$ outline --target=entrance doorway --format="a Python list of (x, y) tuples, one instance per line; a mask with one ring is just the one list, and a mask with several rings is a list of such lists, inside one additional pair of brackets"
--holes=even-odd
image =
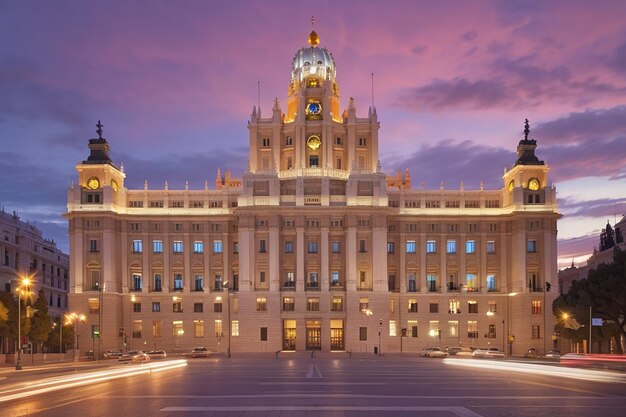
[(343, 325), (343, 320), (338, 320), (334, 319), (336, 320), (331, 320), (330, 327), (331, 325), (331, 329), (330, 347), (331, 351), (334, 350), (345, 350), (344, 338)]
[(283, 350), (294, 351), (296, 350), (296, 320), (284, 320), (283, 337)]
[(306, 320), (306, 350), (321, 350), (321, 322), (318, 320)]

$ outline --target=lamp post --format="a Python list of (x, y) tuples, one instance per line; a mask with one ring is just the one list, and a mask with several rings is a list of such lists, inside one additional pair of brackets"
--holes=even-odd
[(65, 317), (67, 325), (73, 324), (74, 328), (74, 362), (78, 362), (79, 358), (78, 345), (78, 330), (77, 326), (79, 321), (81, 322), (85, 322), (86, 318), (84, 314), (68, 313)]
[(19, 284), (17, 288), (18, 300), (18, 352), (15, 369), (18, 370), (22, 370), (22, 353), (21, 330), (21, 300), (23, 295), (30, 295), (30, 287), (32, 280), (30, 276), (21, 277)]
[[(59, 323), (58, 323), (60, 335), (59, 336), (59, 353), (62, 353), (62, 322), (60, 318), (59, 319)], [(52, 328), (55, 329), (56, 329), (57, 325), (57, 322), (53, 322), (55, 323), (52, 323)]]
[(228, 336), (227, 355), (230, 359), (231, 355), (231, 334), (232, 332), (231, 327), (232, 323), (231, 320), (230, 299), (230, 291), (231, 293), (229, 281), (225, 281), (223, 285), (226, 288), (227, 292), (227, 304), (228, 316), (227, 314), (228, 320)]
[(378, 355), (381, 356), (382, 356), (381, 346), (381, 342), (382, 326), (383, 322), (382, 318), (380, 319), (379, 320), (379, 332), (378, 337), (379, 335), (379, 340), (378, 344), (379, 346), (378, 351)]
[[(512, 292), (507, 294), (507, 309), (506, 313), (507, 319), (507, 324), (506, 328), (508, 341), (509, 345), (508, 354), (510, 357), (512, 354), (512, 342), (513, 342), (511, 333), (510, 329), (511, 319), (511, 297), (517, 296), (517, 292)], [(505, 358), (505, 360), (507, 356), (507, 352), (505, 348), (504, 352)]]

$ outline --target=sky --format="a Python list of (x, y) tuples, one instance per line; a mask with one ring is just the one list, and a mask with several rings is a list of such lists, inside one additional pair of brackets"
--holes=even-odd
[(626, 0), (480, 1), (318, 1), (311, 3), (287, 1), (29, 1), (0, 1), (0, 205), (36, 225), (63, 250), (68, 251), (67, 223), (64, 219), (68, 187), (76, 177), (75, 165), (88, 157), (87, 141), (95, 136), (95, 124), (101, 119), (114, 162), (124, 165), (128, 188), (142, 188), (146, 179), (151, 188), (162, 188), (167, 179), (170, 188), (203, 188), (205, 180), (213, 185), (218, 167), (240, 177), (247, 164), (248, 138), (247, 123), (260, 86), (261, 114), (268, 116), (276, 96), (285, 110), (292, 57), (304, 45), (311, 28), (311, 15), (315, 15), (315, 31), (335, 59), (343, 109), (354, 96), (358, 117), (365, 117), (373, 100), (380, 120), (380, 157), (383, 170), (391, 174), (409, 168), (414, 186), (457, 189), (462, 181), (466, 189), (501, 188), (503, 169), (515, 164), (517, 143), (523, 138), (524, 119), (530, 119), (531, 137), (538, 141), (537, 156), (550, 166), (549, 180), (557, 187), (559, 210), (564, 216), (558, 223), (559, 267), (582, 262), (599, 242), (599, 230), (626, 214)]

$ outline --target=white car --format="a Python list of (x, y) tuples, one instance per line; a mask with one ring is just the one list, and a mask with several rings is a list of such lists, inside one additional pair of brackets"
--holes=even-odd
[(456, 357), (471, 357), (472, 355), (472, 351), (470, 348), (462, 347), (450, 347), (446, 350), (448, 354), (448, 355)]
[(418, 354), (420, 356), (427, 357), (429, 356), (429, 352), (435, 348), (429, 347), (425, 347), (420, 350)]
[(437, 347), (432, 347), (428, 352), (426, 356), (432, 358), (438, 358), (447, 357), (448, 353), (442, 350), (441, 348)]
[(487, 352), (487, 349), (484, 349), (478, 348), (474, 350), (471, 355), (474, 358), (484, 358)]
[(496, 348), (489, 348), (485, 353), (484, 357), (487, 359), (504, 359), (505, 356), (503, 352)]

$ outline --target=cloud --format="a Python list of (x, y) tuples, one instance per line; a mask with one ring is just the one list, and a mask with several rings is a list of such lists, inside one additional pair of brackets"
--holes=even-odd
[(617, 73), (623, 77), (626, 73), (626, 41), (615, 48), (613, 57), (609, 61), (609, 66)]
[(543, 142), (551, 144), (568, 144), (588, 142), (606, 141), (609, 138), (613, 138), (618, 135), (626, 138), (626, 105), (622, 105), (606, 109), (589, 109), (582, 112), (574, 112), (560, 118), (539, 124), (531, 133)]
[(573, 259), (576, 264), (581, 260), (586, 258), (592, 254), (594, 249), (599, 245), (599, 235), (595, 233), (569, 239), (558, 239), (558, 251), (559, 265), (560, 267), (569, 266)]
[(620, 198), (616, 199), (608, 198), (593, 200), (584, 200), (586, 201), (575, 200), (571, 198), (565, 198), (563, 199), (558, 199), (558, 204), (560, 211), (568, 217), (578, 216), (593, 217), (612, 217), (616, 214), (626, 213), (626, 198)]
[(384, 160), (385, 168), (390, 175), (398, 169), (403, 170), (409, 168), (414, 189), (418, 187), (421, 182), (430, 189), (439, 187), (441, 180), (445, 180), (444, 187), (448, 189), (458, 189), (461, 183), (464, 183), (466, 189), (478, 189), (482, 179), (486, 189), (497, 189), (502, 187), (501, 180), (503, 165), (509, 162), (515, 161), (515, 153), (503, 149), (483, 146), (468, 140), (463, 141), (445, 140), (433, 145), (424, 145), (410, 155), (403, 159), (397, 158), (391, 158)]
[(477, 32), (475, 31), (471, 31), (464, 33), (460, 38), (466, 41), (473, 41), (477, 36)]
[(417, 45), (411, 49), (411, 52), (416, 55), (419, 55), (425, 53), (428, 49), (429, 48), (425, 45)]

